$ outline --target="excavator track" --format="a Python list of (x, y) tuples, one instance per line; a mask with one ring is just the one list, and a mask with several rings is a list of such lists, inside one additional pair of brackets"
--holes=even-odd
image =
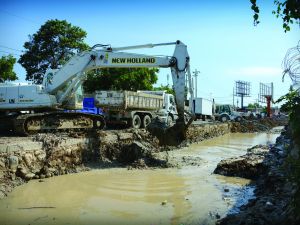
[(103, 116), (99, 115), (94, 115), (82, 113), (74, 112), (48, 112), (44, 113), (25, 114), (17, 116), (13, 121), (14, 131), (19, 135), (24, 135), (26, 136), (37, 133), (58, 132), (83, 131), (86, 130), (102, 130), (105, 126), (105, 121)]

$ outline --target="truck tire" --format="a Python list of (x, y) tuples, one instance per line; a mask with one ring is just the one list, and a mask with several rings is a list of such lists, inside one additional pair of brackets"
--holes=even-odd
[(235, 118), (236, 123), (237, 122), (240, 122), (242, 119), (243, 118), (239, 116)]
[(227, 115), (221, 115), (219, 118), (220, 121), (222, 122), (226, 122), (230, 120), (229, 116)]
[(143, 119), (143, 127), (146, 128), (151, 122), (151, 117), (149, 115), (145, 115)]
[(139, 115), (137, 114), (135, 114), (132, 119), (132, 127), (138, 129), (141, 127), (141, 119)]

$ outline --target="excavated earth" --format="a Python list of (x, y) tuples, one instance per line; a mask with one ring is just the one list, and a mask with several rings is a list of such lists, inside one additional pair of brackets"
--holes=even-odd
[[(26, 182), (32, 179), (41, 179), (54, 176), (71, 173), (75, 173), (95, 168), (116, 167), (126, 167), (129, 169), (137, 168), (142, 169), (150, 167), (169, 167), (175, 165), (168, 162), (167, 158), (159, 158), (156, 153), (164, 151), (175, 150), (193, 143), (225, 134), (231, 132), (255, 132), (260, 131), (265, 132), (275, 126), (283, 125), (287, 121), (277, 120), (265, 119), (252, 123), (247, 121), (228, 123), (220, 123), (192, 124), (187, 130), (183, 141), (177, 142), (171, 141), (176, 139), (176, 132), (171, 135), (162, 129), (154, 129), (149, 131), (144, 129), (103, 130), (98, 132), (58, 134), (39, 134), (27, 137), (16, 137), (5, 134), (0, 137), (0, 198), (5, 197), (13, 188)], [(187, 158), (180, 163), (192, 165), (195, 163)], [(168, 145), (168, 143), (176, 143), (176, 145)]]
[(299, 158), (298, 151), (299, 153), (298, 147), (294, 145), (286, 126), (285, 129), (277, 139), (275, 146), (255, 146), (249, 149), (246, 155), (223, 160), (218, 165), (214, 172), (221, 175), (242, 177), (250, 179), (253, 179), (253, 183), (256, 187), (255, 194), (255, 198), (250, 200), (247, 204), (241, 207), (239, 213), (229, 215), (217, 222), (217, 224), (226, 225), (277, 225), (286, 224), (293, 225), (300, 224), (300, 215), (298, 211), (297, 213), (294, 206), (295, 200), (295, 194), (299, 188), (295, 180), (290, 179), (289, 170), (289, 166), (286, 162), (288, 157)]

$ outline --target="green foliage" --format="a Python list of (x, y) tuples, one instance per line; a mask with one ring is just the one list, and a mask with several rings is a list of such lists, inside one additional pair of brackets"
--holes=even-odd
[(262, 109), (262, 113), (265, 113), (266, 115), (267, 111), (267, 107), (265, 105)]
[(34, 81), (34, 83), (42, 83), (43, 75), (46, 71), (48, 67), (54, 69), (58, 68), (59, 65), (63, 65), (71, 56), (77, 52), (88, 49), (88, 45), (84, 43), (83, 39), (86, 37), (87, 33), (79, 27), (73, 26), (65, 20), (59, 20), (49, 20), (43, 25), (40, 28), (35, 34), (29, 36), (29, 41), (24, 43), (24, 47), (26, 51), (20, 58), (18, 62), (26, 69), (26, 80)]
[(281, 106), (281, 110), (288, 113), (289, 115), (289, 117), (290, 125), (293, 131), (293, 135), (296, 142), (300, 145), (300, 97), (298, 92), (294, 90), (290, 90), (287, 94), (279, 98), (276, 102), (277, 103), (285, 101), (285, 103)]
[(299, 107), (300, 102), (300, 98), (298, 92), (294, 90), (291, 89), (286, 95), (280, 97), (275, 103), (279, 103), (285, 101), (283, 105), (281, 107), (281, 111), (288, 112), (286, 113), (292, 114), (297, 107)]
[(7, 55), (9, 56), (2, 56), (0, 59), (0, 82), (3, 82), (7, 80), (11, 81), (19, 79), (18, 78), (13, 70), (13, 67), (16, 62), (16, 59), (11, 55)]
[(259, 16), (259, 9), (256, 3), (256, 0), (250, 0), (251, 4), (252, 4), (251, 8), (254, 12), (253, 19), (254, 17), (254, 24), (255, 26), (261, 22), (258, 20)]
[(97, 71), (92, 71), (87, 75), (87, 79), (84, 84), (84, 90), (90, 94), (96, 90), (129, 90), (133, 91), (140, 90), (153, 90), (153, 84), (155, 84), (157, 80), (157, 72), (160, 71), (156, 68), (150, 68), (152, 69), (146, 68), (105, 68)]
[(249, 103), (247, 108), (252, 109), (260, 108), (261, 106), (257, 103), (251, 104), (253, 103)]
[(162, 85), (159, 87), (154, 87), (153, 90), (156, 91), (166, 91), (166, 93), (175, 95), (175, 92), (173, 88), (172, 88), (168, 85)]
[[(290, 31), (290, 25), (294, 23), (294, 21), (299, 24), (300, 18), (300, 1), (298, 0), (288, 0), (282, 1), (274, 0), (274, 4), (277, 10), (273, 10), (272, 13), (278, 18), (282, 18), (283, 24), (283, 28), (285, 32)], [(259, 22), (259, 9), (256, 3), (256, 0), (250, 0), (252, 6), (251, 7), (254, 13), (253, 17), (254, 19), (254, 25), (257, 25)]]

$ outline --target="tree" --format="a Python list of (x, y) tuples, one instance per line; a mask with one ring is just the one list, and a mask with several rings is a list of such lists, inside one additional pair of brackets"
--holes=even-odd
[(57, 69), (59, 66), (64, 64), (71, 56), (77, 52), (88, 49), (88, 45), (84, 43), (83, 39), (86, 37), (87, 33), (79, 27), (72, 25), (65, 20), (59, 20), (49, 20), (43, 25), (40, 28), (35, 34), (29, 36), (29, 41), (24, 43), (24, 47), (26, 51), (20, 58), (18, 62), (26, 69), (26, 80), (30, 80), (37, 84), (42, 82), (43, 76), (49, 66), (52, 69)]
[[(300, 20), (300, 0), (288, 0), (282, 1), (274, 0), (274, 5), (276, 6), (276, 10), (271, 11), (277, 18), (281, 17), (283, 21), (283, 28), (285, 32), (290, 30), (290, 25), (294, 23), (295, 22), (299, 24)], [(252, 4), (251, 8), (254, 12), (253, 19), (254, 17), (254, 25), (260, 24), (259, 23), (259, 8), (256, 3), (256, 0), (250, 0), (251, 4)]]
[(99, 70), (88, 72), (87, 79), (84, 84), (84, 90), (90, 93), (96, 90), (129, 90), (133, 91), (140, 90), (153, 90), (153, 84), (155, 84), (157, 80), (157, 72), (160, 71), (156, 68), (104, 68)]
[(156, 91), (166, 91), (166, 93), (175, 95), (175, 92), (173, 88), (169, 87), (169, 85), (162, 85), (159, 87), (154, 87), (153, 90)]
[(261, 107), (258, 103), (252, 103), (254, 104), (250, 103), (249, 103), (247, 108), (252, 109), (258, 108)]
[(15, 58), (11, 55), (7, 55), (9, 56), (2, 56), (0, 59), (0, 83), (5, 81), (7, 80), (11, 81), (19, 79), (18, 78), (13, 70), (13, 67), (16, 62), (16, 58)]

